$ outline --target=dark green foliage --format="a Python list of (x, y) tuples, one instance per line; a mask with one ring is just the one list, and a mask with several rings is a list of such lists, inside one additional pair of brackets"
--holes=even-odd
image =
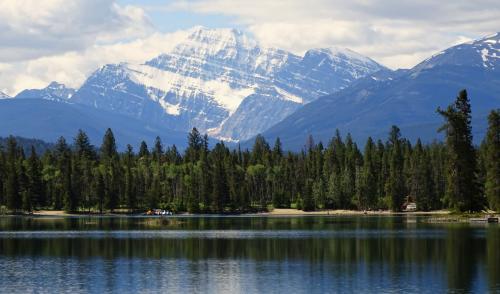
[[(16, 141), (18, 146), (23, 149), (26, 154), (29, 154), (32, 148), (33, 146), (39, 154), (42, 154), (49, 150), (51, 150), (55, 147), (53, 143), (49, 143), (42, 140), (36, 139), (30, 139), (16, 136), (14, 137)], [(7, 142), (10, 138), (0, 137), (0, 149), (3, 145), (3, 150), (7, 146)]]
[(483, 145), (484, 153), (485, 179), (485, 192), (490, 208), (497, 211), (500, 211), (500, 109), (491, 112), (488, 117), (488, 121), (489, 125), (485, 141)]
[(418, 140), (414, 150), (411, 165), (410, 188), (410, 196), (414, 199), (417, 204), (417, 206), (420, 210), (427, 211), (437, 208), (438, 200), (437, 202), (432, 174), (431, 162), (428, 153), (424, 151), (423, 147), (420, 140)]
[(216, 213), (264, 211), (270, 206), (277, 208), (295, 207), (309, 211), (319, 209), (357, 209), (362, 210), (389, 209), (400, 211), (407, 200), (417, 202), (417, 209), (424, 211), (451, 207), (463, 211), (476, 211), (482, 209), (486, 203), (481, 187), (487, 196), (489, 207), (498, 210), (500, 205), (499, 186), (499, 141), (499, 110), (490, 113), (488, 133), (477, 157), (470, 133), (470, 109), (465, 91), (461, 92), (456, 103), (440, 113), (445, 117), (446, 144), (436, 143), (424, 145), (418, 140), (414, 146), (400, 135), (400, 131), (396, 126), (392, 127), (387, 142), (367, 140), (362, 153), (349, 134), (343, 139), (338, 130), (326, 147), (309, 137), (301, 153), (286, 152), (278, 138), (271, 148), (262, 135), (257, 137), (252, 150), (230, 149), (222, 142), (209, 149), (207, 135), (203, 136), (194, 128), (188, 137), (188, 147), (181, 155), (175, 146), (164, 146), (158, 136), (150, 152), (146, 143), (142, 141), (138, 154), (128, 145), (124, 153), (118, 153), (112, 130), (108, 129), (98, 150), (94, 149), (84, 131), (79, 131), (70, 147), (62, 137), (54, 146), (39, 157), (36, 148), (31, 148), (28, 158), (14, 137), (10, 137), (0, 151), (0, 204), (14, 212), (29, 211), (40, 208), (64, 209), (76, 212), (101, 212), (125, 209), (131, 211), (158, 208), (180, 211)]
[(401, 136), (399, 128), (395, 126), (393, 126), (390, 133), (388, 148), (387, 152), (389, 153), (389, 174), (386, 183), (386, 194), (388, 198), (388, 205), (392, 211), (401, 211), (405, 196), (405, 189), (404, 166), (403, 147), (404, 141), (399, 137)]
[(140, 158), (145, 158), (149, 157), (150, 153), (149, 152), (148, 147), (145, 141), (142, 141), (140, 145), (139, 152), (139, 154), (138, 154)]
[(358, 169), (359, 179), (357, 186), (358, 187), (357, 191), (358, 209), (371, 209), (376, 208), (377, 204), (377, 178), (378, 180), (377, 164), (376, 157), (377, 159), (376, 147), (372, 139), (373, 138), (368, 138), (365, 148), (363, 162), (363, 167), (360, 169)]
[(459, 211), (468, 211), (472, 212), (481, 210), (485, 207), (485, 202), (479, 186), (477, 175), (478, 170), (477, 165), (476, 151), (472, 142), (471, 113), (470, 103), (466, 91), (462, 90), (456, 99), (455, 103), (451, 105), (445, 110), (438, 109), (438, 113), (445, 119), (445, 123), (440, 130), (446, 132), (447, 158), (447, 162), (446, 166), (447, 172), (447, 182), (446, 197), (449, 202), (450, 206)]
[(6, 170), (7, 176), (5, 184), (5, 195), (7, 208), (14, 211), (21, 209), (22, 201), (20, 191), (19, 175), (18, 164), (18, 157), (19, 151), (16, 140), (11, 136), (7, 141), (7, 147)]
[(27, 171), (28, 184), (29, 198), (31, 205), (37, 207), (43, 207), (47, 205), (46, 201), (45, 188), (43, 183), (42, 172), (42, 164), (38, 157), (38, 156), (34, 147), (32, 147), (31, 154), (27, 161)]
[(117, 155), (117, 149), (115, 140), (114, 135), (111, 129), (108, 128), (104, 136), (103, 141), (103, 142), (100, 149), (101, 153), (101, 157), (106, 160), (106, 159), (110, 159), (114, 156)]

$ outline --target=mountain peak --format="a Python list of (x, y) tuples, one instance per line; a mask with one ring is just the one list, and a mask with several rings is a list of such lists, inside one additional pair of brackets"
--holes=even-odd
[(194, 27), (173, 48), (142, 64), (125, 64), (107, 65), (95, 72), (85, 83), (70, 101), (112, 111), (116, 111), (136, 118), (161, 124), (167, 124), (178, 130), (185, 131), (197, 126), (198, 130), (222, 138), (236, 140), (244, 139), (262, 131), (279, 121), (302, 105), (323, 96), (344, 88), (356, 79), (381, 69), (381, 66), (349, 50), (338, 48), (319, 49), (308, 56), (301, 57), (282, 49), (262, 48), (251, 36), (237, 29)]
[(330, 46), (332, 47), (322, 48), (318, 48), (309, 50), (308, 53), (316, 53), (328, 55), (331, 59), (345, 59), (358, 60), (367, 63), (376, 63), (373, 60), (365, 56), (350, 49), (342, 47), (334, 46)]
[[(484, 37), (473, 42), (476, 43), (480, 42), (493, 43), (500, 43), (500, 32), (498, 32)], [(490, 41), (494, 41), (495, 42), (490, 42)]]
[(184, 53), (187, 47), (192, 48), (201, 48), (212, 49), (209, 51), (218, 52), (224, 50), (228, 50), (236, 48), (241, 48), (250, 49), (258, 46), (258, 43), (240, 30), (229, 28), (224, 28), (216, 29), (201, 27), (196, 27), (192, 29), (185, 42), (181, 42), (174, 50), (174, 53)]
[(209, 28), (202, 26), (196, 26), (192, 28), (189, 31), (188, 39), (195, 39), (200, 37), (217, 35), (222, 36), (241, 36), (245, 34), (240, 30), (235, 28)]
[(422, 70), (432, 68), (438, 66), (469, 66), (477, 68), (481, 67), (490, 70), (500, 70), (500, 33), (497, 33), (472, 41), (460, 44), (447, 49), (436, 54), (425, 60), (412, 69), (416, 74)]
[(42, 89), (33, 89), (25, 90), (19, 93), (15, 98), (23, 98), (34, 99), (32, 98), (40, 99), (56, 101), (66, 101), (72, 97), (76, 91), (75, 89), (69, 88), (63, 84), (53, 81), (46, 87)]
[(327, 48), (320, 48), (312, 49), (306, 52), (303, 59), (305, 63), (309, 64), (310, 67), (314, 65), (315, 71), (327, 72), (331, 71), (339, 73), (343, 72), (344, 74), (343, 80), (350, 81), (362, 77), (386, 68), (373, 60), (365, 56), (346, 48), (338, 47), (329, 47)]
[(56, 81), (52, 81), (46, 88), (47, 89), (56, 89), (60, 90), (64, 89), (68, 89), (68, 87), (67, 87), (63, 84)]

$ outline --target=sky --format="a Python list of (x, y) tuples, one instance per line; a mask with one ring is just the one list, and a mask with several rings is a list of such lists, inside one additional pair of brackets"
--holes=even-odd
[(52, 0), (0, 0), (0, 91), (13, 95), (26, 88), (44, 88), (52, 81), (61, 82), (71, 87), (79, 87), (92, 72), (104, 64), (123, 62), (141, 63), (169, 50), (186, 34), (186, 30), (199, 25), (211, 28), (238, 28), (253, 37), (264, 47), (277, 47), (302, 55), (307, 49), (336, 46), (349, 48), (367, 56), (392, 69), (412, 67), (429, 56), (453, 45), (479, 38), (500, 31), (500, 1), (496, 0), (418, 0), (272, 0)]

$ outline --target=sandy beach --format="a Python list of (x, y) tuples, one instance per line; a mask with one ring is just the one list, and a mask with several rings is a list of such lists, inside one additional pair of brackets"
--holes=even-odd
[(260, 214), (264, 215), (283, 216), (317, 215), (319, 216), (336, 215), (396, 215), (400, 214), (409, 215), (427, 215), (431, 214), (436, 215), (443, 215), (450, 214), (450, 211), (446, 210), (442, 210), (426, 212), (417, 211), (413, 212), (393, 212), (388, 210), (372, 211), (343, 210), (331, 210), (309, 211), (305, 211), (294, 209), (273, 209), (272, 211)]
[[(296, 209), (281, 208), (277, 209), (274, 209), (268, 212), (256, 213), (247, 214), (254, 216), (330, 216), (369, 215), (446, 215), (452, 213), (447, 210), (442, 210), (425, 212), (421, 211), (409, 212), (393, 212), (388, 210), (372, 211), (343, 210), (328, 210), (308, 211), (304, 211)], [(32, 215), (39, 216), (80, 216), (87, 215), (84, 213), (74, 214), (66, 212), (62, 210), (42, 210), (38, 211), (34, 211)], [(103, 215), (110, 216), (116, 215), (123, 216), (127, 214), (121, 212), (119, 213), (106, 213)], [(180, 215), (193, 215), (187, 213), (177, 214)], [(97, 216), (100, 214), (91, 214)]]

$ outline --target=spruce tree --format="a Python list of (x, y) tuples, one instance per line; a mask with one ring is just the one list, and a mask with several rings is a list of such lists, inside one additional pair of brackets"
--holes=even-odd
[(161, 140), (159, 136), (157, 136), (155, 140), (155, 143), (154, 148), (152, 153), (153, 155), (154, 160), (158, 163), (160, 163), (162, 162), (162, 158), (164, 154), (162, 141)]
[(134, 156), (133, 149), (131, 145), (127, 145), (126, 153), (124, 157), (125, 173), (125, 178), (124, 197), (128, 208), (132, 210), (136, 209), (137, 203), (135, 191), (135, 184), (133, 168)]
[(103, 175), (105, 186), (105, 194), (104, 204), (105, 208), (112, 211), (118, 206), (122, 179), (120, 163), (119, 164), (116, 142), (112, 130), (108, 128), (103, 138), (103, 142), (100, 148), (102, 161), (104, 170)]
[(185, 152), (185, 160), (192, 163), (196, 162), (199, 158), (200, 154), (200, 152), (203, 148), (205, 144), (208, 144), (208, 142), (204, 140), (200, 133), (199, 132), (196, 128), (193, 128), (189, 134), (188, 137), (188, 146)]
[(113, 133), (111, 129), (109, 127), (106, 131), (105, 135), (104, 135), (102, 144), (100, 148), (101, 154), (104, 160), (108, 160), (112, 158), (113, 156), (117, 155), (117, 148), (115, 138)]
[(306, 179), (302, 197), (303, 197), (302, 208), (302, 210), (307, 211), (311, 211), (315, 210), (315, 208), (313, 196), (313, 186), (314, 182), (312, 179), (308, 178), (309, 179)]
[(485, 192), (489, 205), (490, 209), (500, 211), (500, 109), (491, 111), (488, 117), (488, 129), (485, 142), (485, 169), (486, 173), (485, 182)]
[(275, 141), (272, 153), (273, 161), (274, 164), (278, 164), (280, 161), (283, 155), (283, 151), (281, 142), (279, 137), (277, 137)]
[(150, 153), (147, 145), (145, 141), (142, 141), (140, 145), (139, 152), (138, 154), (139, 158), (148, 158)]
[(404, 159), (403, 155), (402, 144), (400, 130), (397, 126), (392, 126), (389, 139), (389, 146), (390, 150), (389, 161), (389, 172), (388, 177), (386, 183), (386, 194), (388, 198), (388, 205), (391, 210), (396, 211), (401, 211), (402, 205), (404, 201), (405, 195), (405, 186), (403, 173), (404, 163)]
[(446, 196), (451, 206), (458, 211), (466, 212), (473, 212), (482, 210), (485, 204), (484, 198), (481, 194), (478, 183), (477, 174), (477, 164), (476, 153), (473, 144), (471, 121), (471, 109), (470, 104), (466, 90), (461, 90), (454, 103), (445, 110), (437, 109), (438, 113), (445, 119), (445, 124), (439, 129), (446, 132), (447, 158), (447, 185)]
[(358, 190), (358, 208), (362, 209), (375, 208), (377, 201), (377, 176), (378, 174), (376, 170), (375, 158), (376, 154), (375, 145), (371, 137), (369, 137), (365, 145), (362, 171), (361, 172), (361, 177)]
[(224, 163), (224, 158), (227, 151), (223, 143), (217, 143), (212, 153), (213, 157), (212, 162), (213, 166), (212, 183), (213, 190), (212, 191), (212, 202), (211, 204), (213, 212), (222, 213), (229, 197), (229, 189), (227, 183), (227, 176)]
[(20, 192), (22, 204), (22, 210), (26, 212), (31, 212), (32, 210), (32, 193), (29, 179), (25, 168), (21, 161), (21, 163), (19, 166), (19, 174)]
[(77, 154), (78, 158), (94, 159), (95, 158), (94, 147), (91, 145), (90, 140), (88, 136), (84, 131), (80, 129), (77, 134), (77, 135), (74, 140), (74, 145), (75, 151)]
[(428, 211), (436, 207), (435, 193), (432, 176), (431, 166), (429, 156), (422, 146), (420, 139), (417, 140), (412, 158), (412, 165), (410, 190), (410, 194), (417, 205), (417, 210)]
[(95, 179), (96, 177), (95, 186), (95, 193), (97, 197), (97, 203), (98, 209), (101, 214), (103, 213), (104, 206), (105, 192), (105, 186), (104, 179), (100, 170), (96, 168), (95, 173)]
[(31, 197), (33, 203), (32, 204), (37, 207), (41, 207), (46, 205), (46, 200), (45, 189), (43, 184), (42, 173), (42, 164), (39, 159), (34, 146), (31, 146), (31, 154), (28, 160), (28, 164), (27, 173), (29, 181)]

